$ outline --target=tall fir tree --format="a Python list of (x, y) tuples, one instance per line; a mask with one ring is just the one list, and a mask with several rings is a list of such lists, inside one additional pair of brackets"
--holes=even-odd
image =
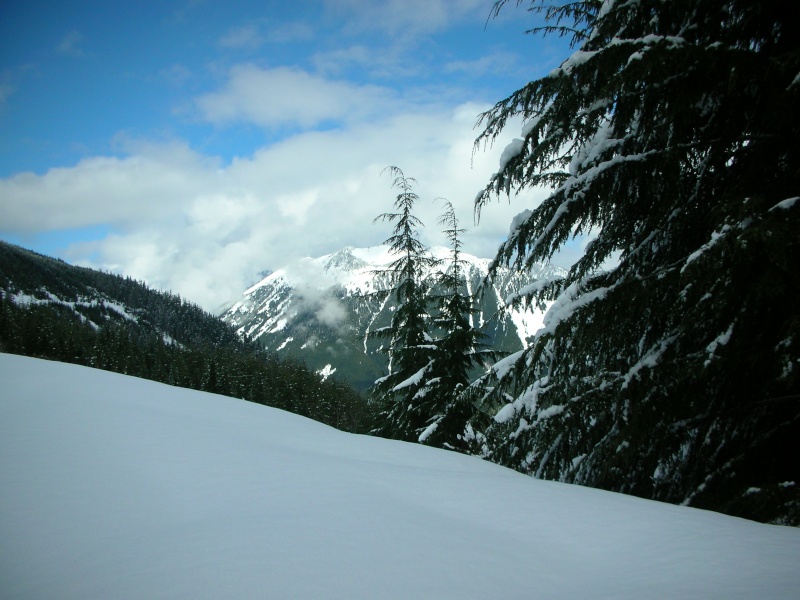
[(439, 221), (450, 244), (451, 255), (439, 275), (433, 299), (436, 305), (436, 312), (433, 320), (435, 335), (432, 361), (421, 384), (424, 412), (428, 415), (428, 425), (419, 437), (419, 442), (459, 450), (467, 450), (463, 437), (466, 426), (472, 419), (476, 410), (471, 396), (466, 393), (476, 371), (498, 355), (485, 344), (486, 335), (474, 326), (473, 319), (475, 312), (474, 299), (467, 290), (465, 269), (466, 263), (461, 256), (461, 236), (466, 230), (460, 227), (454, 208), (449, 201), (445, 201), (445, 210)]
[(416, 180), (405, 176), (401, 169), (393, 166), (386, 169), (393, 178), (392, 187), (399, 189), (394, 205), (396, 212), (380, 214), (375, 220), (394, 223), (393, 233), (385, 242), (395, 258), (383, 273), (388, 274), (392, 287), (388, 293), (394, 297), (396, 305), (389, 327), (374, 330), (371, 335), (387, 340), (385, 350), (389, 357), (389, 373), (376, 381), (371, 391), (373, 400), (383, 407), (381, 422), (375, 431), (380, 435), (415, 442), (427, 421), (422, 400), (424, 396), (420, 384), (432, 361), (431, 352), (434, 348), (430, 334), (430, 316), (428, 310), (428, 287), (424, 280), (423, 274), (435, 266), (436, 262), (420, 239), (418, 229), (424, 224), (412, 213), (419, 196), (412, 190)]
[[(576, 51), (548, 76), (531, 82), (481, 116), (483, 131), (476, 144), (491, 143), (515, 116), (523, 119), (522, 136), (505, 150), (501, 168), (475, 202), (478, 212), (493, 197), (544, 184), (553, 190), (546, 200), (520, 217), (493, 264), (522, 268), (549, 258), (577, 234), (595, 236), (565, 278), (523, 291), (519, 302), (553, 302), (541, 331), (516, 361), (501, 361), (487, 382), (485, 407), (500, 409), (486, 435), (485, 453), (498, 461), (537, 476), (583, 484), (770, 521), (800, 523), (800, 462), (800, 235), (800, 31), (785, 2), (774, 0), (639, 0), (635, 2), (584, 0), (556, 6), (532, 1), (528, 10), (545, 13), (546, 26), (533, 31), (571, 36)], [(494, 5), (495, 15), (508, 2), (501, 0)]]

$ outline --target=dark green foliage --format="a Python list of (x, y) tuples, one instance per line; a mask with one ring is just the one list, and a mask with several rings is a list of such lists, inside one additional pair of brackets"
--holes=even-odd
[(424, 281), (424, 271), (437, 263), (419, 239), (418, 229), (423, 223), (411, 213), (418, 196), (413, 191), (414, 179), (406, 178), (399, 168), (389, 166), (388, 170), (394, 179), (392, 185), (399, 190), (394, 205), (397, 212), (381, 214), (376, 220), (394, 223), (393, 235), (385, 241), (396, 258), (383, 273), (388, 275), (392, 286), (390, 293), (394, 296), (396, 307), (389, 326), (372, 332), (373, 336), (388, 340), (386, 351), (390, 358), (388, 374), (375, 382), (372, 392), (375, 403), (385, 408), (378, 432), (383, 436), (415, 441), (426, 424), (428, 418), (421, 403), (420, 382), (431, 361), (430, 317), (428, 313), (428, 287)]
[(405, 177), (399, 169), (392, 167), (391, 172), (395, 177), (393, 185), (401, 190), (394, 205), (399, 212), (381, 215), (378, 219), (396, 222), (394, 234), (387, 241), (397, 258), (383, 274), (388, 274), (397, 306), (389, 326), (376, 331), (375, 336), (388, 340), (386, 351), (391, 358), (389, 374), (374, 383), (373, 396), (378, 404), (385, 407), (378, 431), (381, 435), (463, 451), (468, 449), (462, 435), (476, 411), (471, 395), (465, 394), (477, 371), (484, 367), (484, 362), (495, 358), (498, 353), (489, 350), (483, 341), (486, 336), (473, 325), (474, 299), (467, 293), (460, 237), (463, 233), (451, 204), (445, 201), (445, 212), (440, 221), (451, 244), (451, 257), (432, 285), (426, 283), (426, 274), (441, 263), (429, 256), (427, 248), (419, 241), (417, 230), (422, 224), (411, 212), (418, 197), (412, 190), (413, 180)]
[(499, 353), (490, 350), (485, 343), (486, 335), (473, 325), (474, 299), (468, 294), (463, 270), (465, 264), (461, 257), (461, 235), (466, 231), (460, 227), (451, 202), (445, 201), (445, 211), (438, 223), (446, 227), (445, 232), (451, 247), (451, 255), (445, 270), (440, 273), (437, 290), (432, 296), (435, 306), (433, 322), (434, 336), (433, 348), (430, 353), (430, 365), (421, 384), (423, 412), (428, 415), (428, 425), (418, 438), (422, 442), (452, 449), (467, 450), (462, 438), (467, 424), (475, 415), (476, 410), (471, 397), (466, 393), (477, 369), (481, 370), (488, 361), (495, 360)]
[(130, 279), (77, 267), (0, 242), (0, 351), (80, 364), (167, 383), (172, 385), (216, 393), (288, 410), (350, 432), (368, 432), (373, 426), (373, 418), (366, 400), (346, 385), (332, 379), (322, 382), (299, 361), (282, 359), (262, 351), (257, 345), (239, 338), (229, 325), (173, 294), (156, 292)]
[[(547, 77), (533, 81), (483, 115), (481, 142), (492, 141), (514, 115), (525, 118), (524, 138), (476, 203), (479, 210), (493, 196), (540, 184), (552, 185), (554, 192), (527, 217), (500, 248), (495, 265), (527, 266), (548, 259), (576, 233), (596, 232), (596, 238), (566, 277), (521, 295), (521, 302), (556, 301), (545, 327), (508, 373), (503, 368), (487, 381), (485, 410), (502, 408), (497, 420), (474, 438), (494, 460), (533, 474), (771, 521), (800, 523), (800, 480), (800, 302), (800, 143), (800, 34), (784, 2), (736, 0), (647, 0), (603, 3), (591, 0), (549, 7), (533, 1), (530, 9), (547, 13), (546, 31), (570, 35), (580, 50)], [(604, 272), (600, 268), (609, 259), (617, 265)]]

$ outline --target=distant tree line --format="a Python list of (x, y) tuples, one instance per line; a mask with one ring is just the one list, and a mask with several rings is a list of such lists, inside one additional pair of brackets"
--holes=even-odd
[(153, 291), (139, 281), (77, 267), (0, 243), (0, 351), (83, 365), (153, 380), (172, 385), (216, 393), (286, 410), (350, 432), (368, 432), (372, 426), (370, 407), (365, 399), (348, 385), (333, 378), (323, 381), (300, 361), (267, 353), (255, 343), (241, 339), (231, 327), (212, 315), (172, 294)]

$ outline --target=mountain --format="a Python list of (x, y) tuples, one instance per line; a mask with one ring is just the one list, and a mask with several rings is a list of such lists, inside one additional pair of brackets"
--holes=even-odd
[(341, 381), (322, 382), (299, 361), (267, 353), (257, 344), (243, 340), (227, 323), (174, 294), (156, 291), (133, 279), (80, 267), (14, 246), (0, 242), (0, 351), (92, 366), (184, 387), (224, 394), (263, 404), (279, 397), (280, 407), (349, 431), (364, 431), (371, 427), (367, 401)]
[[(390, 287), (384, 271), (393, 259), (386, 245), (369, 248), (345, 248), (335, 253), (316, 258), (307, 258), (273, 272), (243, 293), (243, 297), (222, 315), (223, 320), (234, 326), (237, 332), (258, 342), (267, 349), (301, 358), (312, 369), (324, 376), (334, 373), (359, 389), (367, 389), (386, 369), (386, 357), (379, 352), (381, 341), (368, 339), (368, 333), (389, 324), (394, 305), (391, 297), (383, 298), (374, 293)], [(563, 276), (563, 269), (550, 265), (540, 265), (526, 274), (504, 269), (480, 297), (473, 323), (484, 330), (495, 349), (510, 352), (522, 349), (528, 337), (540, 327), (544, 313), (537, 310), (531, 312), (512, 308), (500, 314), (506, 299), (526, 285), (538, 280)], [(490, 261), (462, 253), (468, 290), (472, 293), (479, 289), (487, 273)], [(432, 253), (446, 264), (451, 252), (445, 248), (433, 248)], [(440, 267), (427, 271), (425, 278), (433, 282)]]
[(205, 344), (217, 347), (231, 347), (242, 346), (238, 336), (220, 319), (174, 294), (150, 289), (143, 283), (132, 279), (88, 268), (80, 267), (9, 244), (0, 242), (0, 297), (19, 308), (48, 308), (59, 312), (65, 319), (77, 321), (97, 331), (112, 325), (120, 325), (144, 335), (153, 334), (169, 345), (186, 346)]
[(477, 458), (415, 444), (345, 433), (276, 409), (88, 368), (0, 354), (0, 474), (0, 579), (3, 598), (113, 599), (214, 598), (438, 599), (501, 598), (773, 599), (796, 598), (800, 583), (800, 531), (583, 487), (534, 479)]

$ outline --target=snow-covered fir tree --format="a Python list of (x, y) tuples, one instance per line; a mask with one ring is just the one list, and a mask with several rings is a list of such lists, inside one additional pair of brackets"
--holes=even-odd
[(453, 449), (466, 449), (462, 435), (475, 413), (473, 399), (466, 393), (476, 370), (490, 360), (494, 360), (498, 354), (488, 348), (484, 341), (486, 335), (473, 325), (474, 299), (468, 292), (464, 273), (465, 263), (461, 255), (461, 236), (466, 230), (460, 227), (454, 208), (449, 201), (445, 201), (445, 211), (439, 221), (450, 244), (451, 254), (445, 268), (440, 273), (436, 292), (433, 296), (436, 310), (433, 318), (435, 337), (432, 361), (421, 383), (424, 411), (429, 417), (427, 427), (418, 438), (421, 442)]
[[(555, 301), (540, 332), (524, 352), (497, 365), (486, 382), (484, 409), (497, 411), (493, 425), (475, 435), (490, 458), (537, 476), (589, 485), (766, 520), (800, 523), (800, 462), (800, 133), (800, 31), (785, 2), (741, 0), (586, 0), (564, 4), (525, 3), (529, 10), (545, 13), (547, 25), (536, 32), (571, 36), (575, 52), (549, 75), (529, 83), (482, 115), (478, 145), (492, 143), (512, 118), (523, 118), (521, 137), (505, 149), (499, 170), (476, 201), (478, 212), (494, 197), (545, 184), (553, 189), (548, 198), (516, 219), (517, 226), (499, 249), (495, 264), (522, 268), (550, 258), (577, 234), (594, 238), (566, 277), (521, 290), (517, 302)], [(508, 2), (495, 3), (496, 14)]]
[(399, 190), (394, 203), (395, 212), (381, 214), (374, 220), (394, 223), (393, 234), (385, 241), (396, 258), (383, 273), (388, 274), (392, 287), (387, 293), (394, 295), (396, 307), (389, 326), (372, 332), (373, 336), (385, 339), (387, 343), (384, 349), (389, 357), (389, 373), (375, 382), (371, 392), (374, 400), (384, 407), (377, 433), (386, 437), (416, 441), (428, 420), (423, 404), (425, 392), (420, 385), (433, 360), (431, 354), (435, 347), (429, 332), (431, 325), (428, 309), (428, 287), (423, 278), (424, 272), (437, 264), (419, 237), (418, 228), (424, 224), (412, 212), (419, 197), (413, 190), (415, 179), (406, 177), (398, 167), (388, 167), (388, 171), (393, 178), (392, 186)]

